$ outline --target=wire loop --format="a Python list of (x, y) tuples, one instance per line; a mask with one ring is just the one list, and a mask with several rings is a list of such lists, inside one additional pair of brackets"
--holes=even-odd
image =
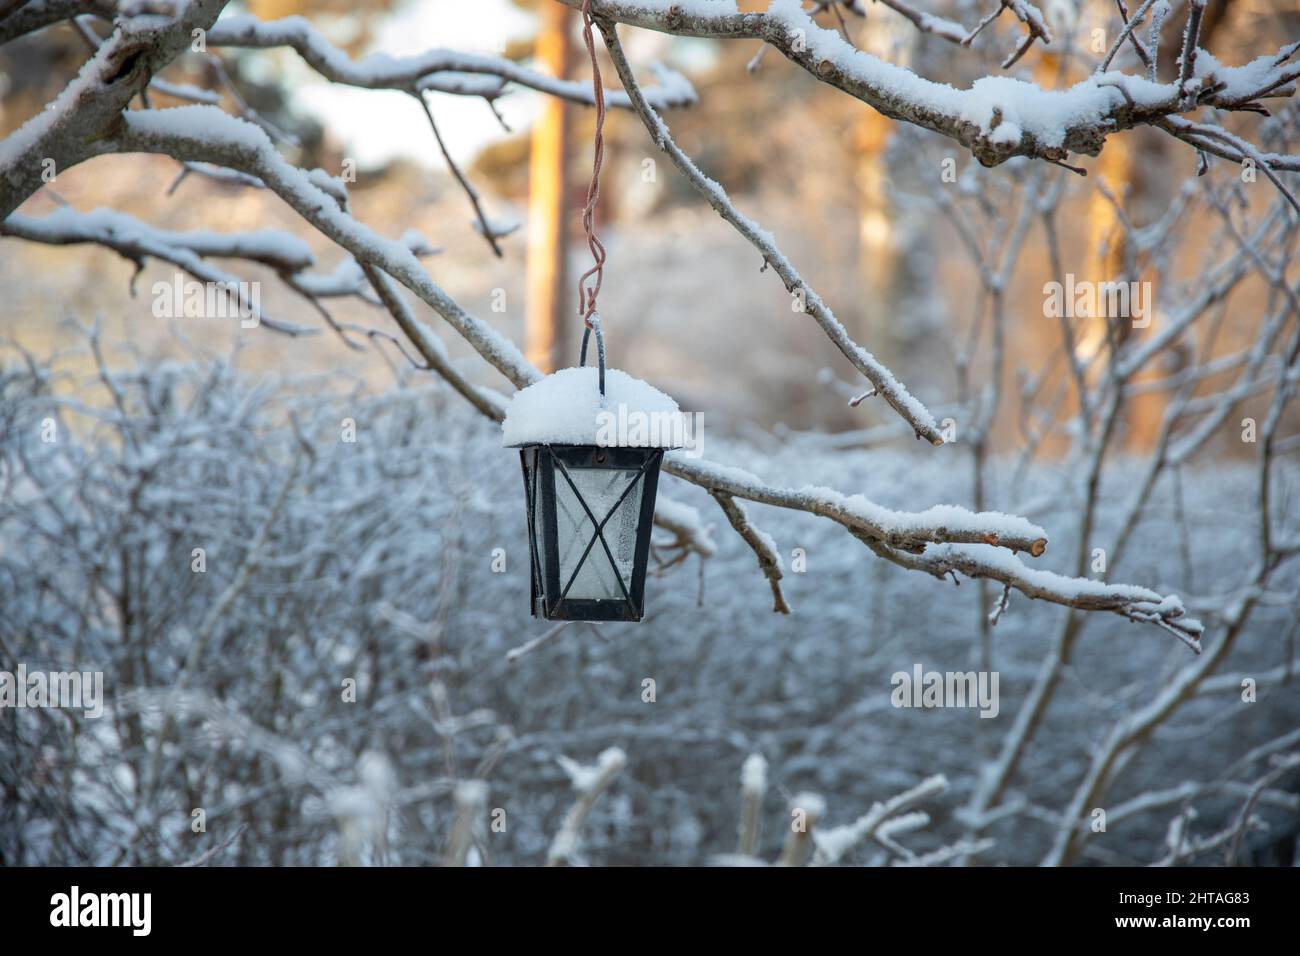
[(587, 319), (587, 323), (584, 330), (580, 354), (580, 366), (585, 367), (588, 345), (591, 333), (595, 332), (597, 343), (598, 367), (598, 380), (600, 395), (605, 396), (605, 378), (606, 364), (604, 339), (599, 314), (593, 312)]

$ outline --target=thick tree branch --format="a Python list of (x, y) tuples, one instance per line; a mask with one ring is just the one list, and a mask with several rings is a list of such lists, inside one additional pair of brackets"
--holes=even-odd
[[(1146, 78), (1114, 72), (1095, 75), (1066, 90), (1045, 90), (1034, 84), (1006, 77), (985, 77), (965, 91), (937, 83), (854, 48), (836, 32), (818, 26), (794, 0), (777, 0), (766, 13), (691, 14), (669, 0), (593, 0), (591, 13), (598, 18), (681, 36), (763, 40), (821, 81), (845, 91), (889, 117), (940, 133), (961, 143), (984, 165), (993, 166), (1019, 155), (1061, 162), (1071, 153), (1097, 155), (1110, 134), (1204, 106), (1237, 109), (1259, 97), (1292, 94), (1300, 66), (1287, 63), (1295, 45), (1285, 47), (1262, 68), (1260, 62), (1237, 68), (1202, 65), (1187, 85), (1150, 83)], [(557, 0), (578, 9), (583, 0)]]
[(1086, 611), (1111, 611), (1136, 622), (1154, 624), (1171, 633), (1199, 655), (1201, 650), (1200, 639), (1204, 629), (1199, 621), (1185, 617), (1184, 605), (1176, 595), (1163, 596), (1152, 590), (1131, 585), (1107, 584), (1089, 579), (1071, 577), (1028, 567), (1015, 556), (981, 545), (942, 545), (930, 548), (923, 554), (905, 553), (855, 531), (855, 535), (878, 555), (903, 567), (928, 573), (940, 579), (957, 572), (974, 579), (990, 579), (1013, 588), (1030, 597)]
[(210, 28), (227, 0), (193, 0), (179, 5), (179, 15), (170, 18), (155, 14), (117, 17), (114, 33), (104, 42), (74, 80), (45, 109), (0, 143), (0, 221), (8, 217), (27, 197), (40, 188), (51, 169), (56, 174), (96, 154), (96, 141), (163, 67), (190, 45), (192, 30)]
[[(497, 98), (511, 83), (576, 103), (591, 105), (594, 97), (589, 83), (558, 79), (501, 58), (436, 49), (410, 57), (369, 57), (355, 62), (326, 39), (308, 20), (297, 16), (263, 22), (249, 15), (224, 19), (208, 33), (210, 46), (268, 49), (285, 46), (296, 51), (313, 69), (332, 82), (368, 89), (388, 89), (423, 92), (432, 91)], [(649, 93), (658, 108), (690, 107), (699, 101), (689, 81), (679, 73), (663, 68), (659, 69), (660, 86)], [(626, 108), (630, 105), (625, 95), (610, 92), (605, 99), (608, 106)]]

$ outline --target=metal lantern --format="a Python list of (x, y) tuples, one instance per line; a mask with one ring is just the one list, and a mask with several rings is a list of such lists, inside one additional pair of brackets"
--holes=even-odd
[(544, 444), (523, 446), (520, 451), (526, 492), (532, 578), (532, 614), (549, 620), (640, 621), (644, 614), (643, 596), (657, 484), (663, 449)]
[[(659, 472), (665, 447), (565, 443), (529, 440), (531, 436), (513, 443), (519, 446), (526, 494), (533, 615), (550, 620), (613, 621), (640, 621), (644, 613), (644, 589)], [(606, 404), (603, 338), (597, 316), (593, 321), (599, 351), (599, 399), (583, 390), (578, 394), (582, 403), (596, 403), (603, 412)], [(564, 416), (563, 401), (546, 405), (546, 415)], [(585, 366), (587, 336), (583, 338), (582, 362)]]

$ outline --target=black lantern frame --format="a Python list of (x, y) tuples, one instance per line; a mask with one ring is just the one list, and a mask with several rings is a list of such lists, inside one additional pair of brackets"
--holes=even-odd
[[(527, 503), (533, 616), (553, 620), (640, 622), (644, 612), (644, 588), (662, 448), (534, 444), (520, 447)], [(587, 562), (594, 562), (595, 568), (606, 567), (618, 585), (618, 594), (601, 598), (569, 596)], [(633, 540), (615, 541), (615, 549), (631, 544), (630, 560), (618, 560), (605, 535), (610, 521), (618, 517), (625, 521), (632, 516), (622, 507), (628, 498), (639, 490), (640, 498), (635, 504), (636, 523)], [(586, 473), (616, 481), (615, 472), (632, 473), (614, 501), (589, 501), (574, 474)], [(571, 497), (581, 508), (589, 539), (562, 538), (557, 492), (571, 491)], [(561, 559), (561, 547), (568, 556), (580, 542), (585, 546), (576, 562), (568, 566)], [(630, 575), (619, 569), (630, 564)]]

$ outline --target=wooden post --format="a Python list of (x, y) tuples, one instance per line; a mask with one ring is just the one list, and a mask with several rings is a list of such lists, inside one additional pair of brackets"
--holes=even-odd
[[(562, 366), (575, 347), (570, 340), (576, 332), (567, 265), (567, 223), (579, 210), (568, 206), (567, 171), (570, 107), (558, 97), (546, 97), (531, 136), (528, 225), (525, 356), (546, 373)], [(535, 58), (556, 77), (568, 78), (572, 57), (572, 10), (558, 3), (546, 2), (539, 4), (540, 23)]]

